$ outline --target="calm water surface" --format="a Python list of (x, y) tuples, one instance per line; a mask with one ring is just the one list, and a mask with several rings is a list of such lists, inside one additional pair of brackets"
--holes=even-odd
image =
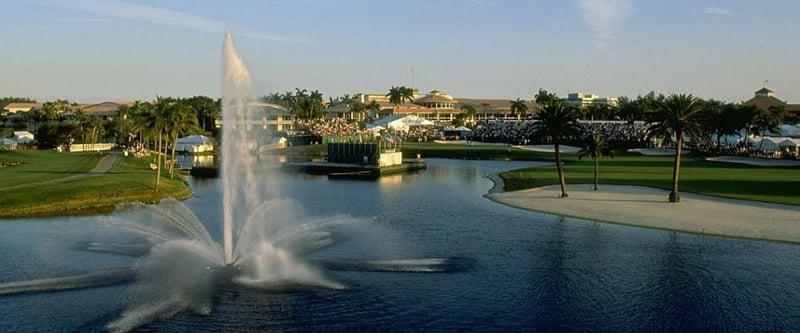
[[(590, 222), (509, 208), (481, 197), (493, 186), (485, 175), (531, 164), (522, 162), (465, 161), (429, 159), (426, 172), (385, 177), (377, 181), (335, 181), (303, 175), (284, 175), (281, 195), (300, 202), (309, 216), (341, 214), (371, 219), (389, 243), (359, 239), (344, 241), (315, 255), (317, 259), (348, 257), (367, 259), (390, 252), (401, 258), (453, 258), (453, 270), (443, 274), (335, 271), (329, 274), (348, 286), (348, 290), (307, 289), (278, 292), (255, 291), (233, 286), (219, 287), (210, 316), (187, 312), (139, 328), (143, 331), (175, 332), (196, 331), (485, 331), (711, 332), (796, 331), (800, 328), (800, 246), (693, 235)], [(76, 248), (101, 221), (96, 217), (80, 217), (0, 222), (0, 282), (72, 274), (94, 269), (135, 265), (135, 259), (81, 251)], [(129, 286), (110, 287), (34, 294), (0, 296), (0, 331), (23, 332), (99, 331), (122, 312)], [(186, 202), (219, 240), (221, 232), (220, 186), (218, 180), (190, 180), (197, 196)]]

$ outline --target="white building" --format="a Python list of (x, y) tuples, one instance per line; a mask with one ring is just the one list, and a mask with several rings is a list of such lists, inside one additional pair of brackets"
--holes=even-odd
[(564, 100), (569, 104), (574, 105), (581, 108), (585, 108), (592, 105), (603, 105), (616, 106), (618, 105), (618, 101), (616, 97), (602, 97), (596, 94), (585, 94), (581, 92), (577, 92), (573, 93), (569, 93), (567, 98)]

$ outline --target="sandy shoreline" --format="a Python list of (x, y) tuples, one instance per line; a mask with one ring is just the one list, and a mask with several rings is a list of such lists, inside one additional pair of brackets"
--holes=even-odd
[(591, 184), (567, 185), (568, 198), (561, 198), (559, 186), (552, 186), (512, 192), (502, 192), (502, 179), (495, 174), (488, 177), (495, 182), (495, 188), (484, 196), (498, 203), (523, 209), (602, 222), (702, 234), (731, 237), (796, 243), (800, 243), (800, 206), (784, 205), (713, 197), (681, 192), (681, 202), (676, 204), (667, 201), (668, 191), (653, 188), (633, 186), (601, 185), (598, 191), (594, 191)]

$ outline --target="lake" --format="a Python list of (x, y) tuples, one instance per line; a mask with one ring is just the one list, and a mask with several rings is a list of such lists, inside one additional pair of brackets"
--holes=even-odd
[[(529, 166), (532, 162), (474, 161), (427, 159), (427, 171), (383, 177), (375, 181), (337, 180), (298, 174), (283, 174), (279, 180), (280, 196), (296, 201), (308, 216), (344, 215), (371, 221), (369, 235), (342, 239), (312, 256), (319, 261), (344, 258), (366, 259), (390, 256), (400, 258), (448, 258), (450, 265), (446, 272), (434, 273), (351, 270), (331, 270), (326, 273), (348, 289), (303, 288), (275, 291), (261, 291), (223, 284), (215, 294), (210, 314), (198, 314), (188, 311), (141, 326), (138, 330), (163, 332), (216, 331), (426, 331), (449, 332), (476, 331), (720, 332), (741, 331), (796, 331), (800, 325), (800, 246), (787, 244), (704, 236), (584, 221), (505, 207), (482, 197), (493, 185), (485, 176), (495, 172)], [(136, 258), (80, 250), (79, 244), (90, 240), (105, 217), (80, 217), (0, 221), (0, 282), (68, 275), (98, 269), (134, 266)], [(102, 331), (105, 325), (119, 316), (130, 296), (128, 284), (97, 288), (0, 296), (0, 322), (5, 332), (53, 332)], [(196, 196), (185, 202), (206, 225), (213, 238), (221, 239), (221, 194), (219, 179), (189, 179)]]

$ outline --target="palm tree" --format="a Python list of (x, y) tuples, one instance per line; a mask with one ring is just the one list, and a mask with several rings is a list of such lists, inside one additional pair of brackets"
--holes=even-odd
[(162, 166), (165, 162), (166, 156), (163, 152), (164, 137), (168, 126), (170, 107), (176, 101), (172, 98), (166, 98), (158, 96), (153, 104), (147, 103), (136, 103), (133, 108), (136, 110), (136, 129), (147, 135), (153, 135), (156, 139), (155, 148), (156, 152), (154, 161), (156, 165), (157, 175), (154, 190), (156, 193), (159, 189)]
[(668, 201), (678, 203), (680, 199), (678, 188), (682, 148), (685, 137), (695, 142), (707, 141), (706, 130), (707, 112), (698, 99), (690, 94), (672, 94), (664, 99), (656, 101), (656, 110), (650, 114), (650, 123), (654, 123), (647, 130), (647, 138), (662, 138), (666, 143), (675, 139), (675, 154), (672, 179), (672, 187)]
[(758, 110), (754, 117), (749, 130), (759, 134), (762, 140), (759, 145), (759, 150), (761, 150), (763, 146), (764, 138), (767, 132), (780, 133), (779, 120), (771, 111), (762, 110)]
[(359, 121), (364, 120), (364, 116), (367, 111), (367, 108), (365, 104), (360, 102), (361, 101), (357, 101), (350, 105), (350, 107), (348, 111), (352, 114), (350, 114), (350, 119), (357, 120)]
[(559, 182), (561, 189), (561, 197), (568, 197), (565, 187), (565, 179), (560, 156), (560, 141), (577, 137), (583, 132), (583, 127), (578, 121), (578, 109), (574, 106), (568, 104), (560, 99), (550, 99), (544, 103), (540, 103), (537, 107), (537, 112), (534, 118), (533, 129), (535, 138), (542, 139), (548, 139), (553, 143)]
[(484, 116), (483, 118), (484, 122), (487, 122), (488, 120), (488, 115), (490, 108), (491, 105), (489, 103), (485, 102), (484, 102), (482, 103), (481, 104), (481, 110)]
[(212, 98), (205, 96), (195, 96), (190, 98), (181, 100), (181, 101), (189, 106), (194, 112), (200, 127), (203, 131), (212, 133), (215, 128), (215, 120), (219, 115), (219, 108), (216, 102)]
[(470, 122), (474, 124), (475, 120), (476, 108), (472, 105), (468, 104), (465, 104), (461, 105), (460, 110), (469, 118)]
[(170, 104), (163, 116), (165, 125), (165, 133), (167, 134), (172, 146), (171, 155), (171, 161), (169, 168), (170, 178), (173, 178), (174, 172), (174, 165), (176, 152), (177, 142), (179, 136), (188, 134), (194, 131), (198, 130), (198, 123), (197, 118), (190, 106), (182, 102), (178, 101)]
[(587, 141), (585, 146), (578, 152), (578, 158), (581, 159), (584, 157), (592, 157), (594, 161), (594, 190), (598, 190), (598, 180), (599, 162), (599, 158), (603, 156), (608, 156), (613, 158), (613, 151), (606, 140), (599, 133), (594, 133)]
[(512, 115), (520, 115), (524, 118), (528, 110), (527, 102), (518, 98), (516, 100), (510, 101), (511, 107), (510, 107)]
[(398, 105), (404, 105), (406, 101), (413, 102), (413, 89), (402, 86), (396, 87), (392, 86), (389, 91), (385, 96), (389, 98), (389, 102), (393, 105), (396, 113)]
[(370, 112), (370, 114), (369, 118), (372, 118), (374, 115), (374, 118), (378, 118), (380, 113), (381, 108), (380, 104), (376, 101), (375, 100), (371, 100), (369, 104), (365, 105)]

